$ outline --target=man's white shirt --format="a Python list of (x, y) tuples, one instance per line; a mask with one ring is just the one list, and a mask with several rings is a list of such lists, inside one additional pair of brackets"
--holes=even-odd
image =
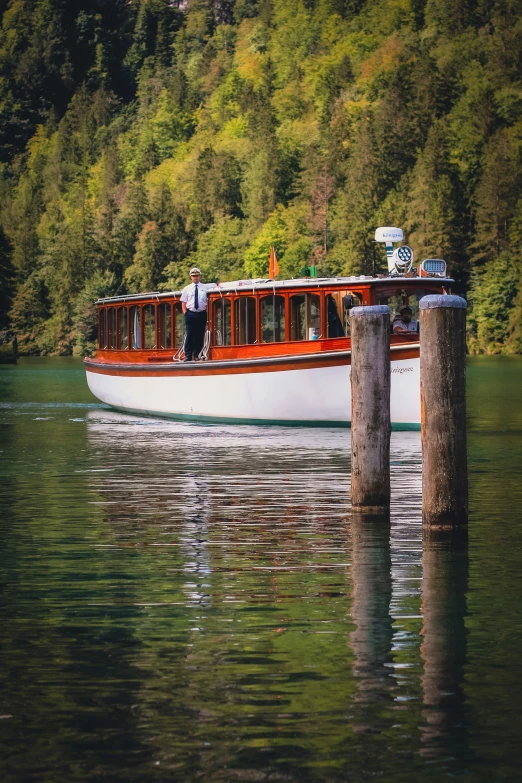
[(417, 321), (413, 319), (408, 323), (404, 322), (400, 317), (397, 317), (393, 320), (392, 327), (394, 331), (396, 326), (400, 327), (400, 331), (413, 332), (417, 332), (418, 330), (417, 325)]
[[(186, 303), (188, 310), (196, 312), (194, 305), (195, 301), (195, 291), (196, 283), (191, 283), (183, 288), (180, 301)], [(207, 286), (202, 283), (198, 283), (198, 313), (207, 310)]]

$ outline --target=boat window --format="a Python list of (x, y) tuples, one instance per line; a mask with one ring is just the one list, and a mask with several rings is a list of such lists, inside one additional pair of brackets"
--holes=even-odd
[(107, 347), (107, 312), (105, 308), (101, 308), (99, 312), (99, 346), (101, 350)]
[(174, 302), (174, 329), (175, 347), (178, 348), (182, 347), (184, 339), (185, 329), (184, 315), (182, 309), (182, 305), (180, 301)]
[(261, 300), (261, 319), (262, 341), (266, 343), (284, 341), (285, 337), (285, 298), (279, 295), (265, 296)]
[(396, 295), (385, 297), (381, 296), (377, 298), (377, 302), (380, 306), (381, 304), (386, 305), (390, 308), (391, 318), (398, 314), (400, 306), (407, 303), (407, 296), (400, 293)]
[(144, 336), (144, 349), (152, 349), (156, 348), (155, 319), (155, 306), (151, 304), (143, 306)]
[(377, 296), (377, 304), (386, 304), (390, 308), (391, 320), (393, 324), (393, 319), (399, 315), (399, 308), (403, 305), (407, 304), (412, 310), (412, 320), (418, 321), (419, 313), (419, 302), (421, 298), (431, 292), (426, 289), (419, 289), (412, 293), (408, 293), (405, 289), (396, 289), (393, 293), (388, 290)]
[(362, 299), (361, 295), (349, 290), (340, 290), (342, 291), (331, 292), (326, 295), (327, 319), (327, 334), (328, 338), (349, 336), (350, 330), (349, 312), (353, 307), (360, 306)]
[(116, 308), (112, 307), (108, 309), (108, 337), (107, 344), (110, 349), (115, 349), (116, 347), (117, 334), (116, 331)]
[(128, 350), (128, 312), (126, 307), (120, 307), (118, 311), (119, 342), (119, 350)]
[(235, 344), (240, 345), (256, 343), (256, 301), (254, 297), (247, 296), (243, 296), (235, 300), (234, 306), (235, 320)]
[(349, 315), (351, 309), (362, 306), (363, 299), (361, 293), (350, 291), (342, 291), (343, 317), (343, 324), (345, 336), (350, 336), (350, 320)]
[(213, 318), (214, 344), (218, 346), (227, 346), (231, 344), (231, 304), (230, 299), (222, 297), (213, 303)]
[(171, 303), (162, 303), (157, 307), (158, 321), (158, 347), (161, 349), (167, 349), (172, 347), (172, 326)]
[(130, 321), (131, 343), (132, 349), (141, 349), (141, 314), (139, 306), (132, 306), (130, 309)]
[(421, 298), (430, 293), (433, 293), (433, 291), (424, 290), (420, 290), (408, 296), (407, 302), (410, 307), (412, 311), (412, 319), (418, 322), (419, 318), (419, 303)]
[(307, 293), (303, 294), (295, 295), (290, 298), (290, 340), (304, 340), (319, 339), (320, 335), (320, 295)]

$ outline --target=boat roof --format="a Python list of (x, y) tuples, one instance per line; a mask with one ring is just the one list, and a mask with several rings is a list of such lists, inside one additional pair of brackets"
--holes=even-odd
[[(336, 277), (326, 277), (316, 278), (308, 277), (283, 280), (275, 280), (264, 278), (246, 279), (216, 284), (205, 284), (207, 293), (239, 293), (243, 291), (276, 290), (303, 288), (311, 290), (332, 285), (337, 285), (348, 288), (362, 285), (377, 284), (381, 287), (400, 284), (425, 284), (429, 282), (445, 285), (450, 285), (455, 281), (451, 278), (407, 276), (396, 275), (390, 276), (362, 276)], [(117, 302), (137, 301), (145, 299), (159, 299), (177, 297), (181, 296), (181, 290), (161, 292), (156, 291), (140, 294), (130, 294), (97, 299), (96, 304), (103, 304)]]

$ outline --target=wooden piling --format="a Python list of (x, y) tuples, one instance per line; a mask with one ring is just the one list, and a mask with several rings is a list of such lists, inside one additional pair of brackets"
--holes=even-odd
[(350, 312), (351, 334), (351, 433), (352, 445), (351, 494), (352, 508), (369, 513), (384, 513), (390, 506), (390, 354), (389, 345), (390, 323), (390, 310), (386, 305), (354, 307)]
[(465, 377), (466, 353), (466, 301), (460, 297), (451, 295), (428, 295), (420, 300), (420, 338), (421, 426), (423, 471), (422, 486), (423, 525), (428, 528), (451, 529), (468, 525), (468, 493), (466, 439), (466, 400)]

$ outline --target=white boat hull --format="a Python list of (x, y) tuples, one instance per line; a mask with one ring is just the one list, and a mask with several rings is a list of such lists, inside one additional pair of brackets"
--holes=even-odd
[[(344, 363), (331, 366), (286, 369), (266, 372), (242, 372), (234, 374), (209, 374), (199, 373), (178, 375), (128, 374), (111, 374), (108, 366), (101, 372), (91, 371), (87, 365), (87, 381), (92, 393), (103, 402), (120, 410), (149, 415), (204, 421), (223, 421), (240, 423), (339, 426), (349, 426), (351, 414), (350, 364)], [(420, 428), (420, 358), (397, 359), (391, 361), (391, 421), (395, 429)]]

